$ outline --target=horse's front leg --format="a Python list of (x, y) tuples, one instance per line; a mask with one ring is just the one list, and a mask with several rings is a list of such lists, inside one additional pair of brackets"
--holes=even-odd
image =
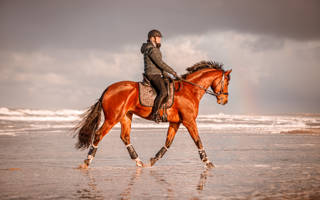
[(135, 150), (133, 146), (130, 142), (130, 136), (132, 117), (132, 113), (127, 113), (121, 121), (120, 120), (121, 126), (121, 133), (120, 137), (126, 146), (129, 154), (131, 158), (132, 159), (136, 162), (136, 166), (141, 167), (143, 166), (143, 162), (139, 159), (138, 155)]
[(209, 160), (204, 149), (200, 138), (199, 135), (196, 122), (195, 121), (195, 120), (190, 121), (192, 122), (183, 122), (184, 126), (187, 128), (189, 133), (192, 138), (198, 149), (199, 154), (200, 158), (205, 164), (207, 168), (213, 168), (214, 166)]
[(176, 133), (180, 125), (180, 123), (173, 123), (171, 121), (168, 129), (167, 136), (165, 144), (157, 153), (154, 157), (150, 159), (150, 165), (153, 166), (159, 159), (163, 157), (163, 156), (169, 148), (170, 147), (172, 143)]

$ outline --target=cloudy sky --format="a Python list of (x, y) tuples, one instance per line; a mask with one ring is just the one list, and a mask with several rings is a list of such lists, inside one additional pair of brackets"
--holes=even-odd
[(107, 86), (117, 81), (124, 80), (140, 81), (143, 70), (143, 63), (140, 47), (145, 40), (148, 31), (155, 28), (161, 30), (164, 36), (161, 47), (165, 61), (182, 75), (186, 68), (202, 60), (212, 60), (224, 63), (226, 69), (232, 69), (229, 102), (226, 106), (217, 105), (214, 97), (205, 96), (200, 105), (200, 114), (226, 113), (231, 114), (270, 114), (293, 113), (320, 113), (320, 65), (320, 0), (303, 0), (210, 0), (192, 1), (188, 0), (134, 1), (125, 1), (45, 0), (18, 1), (14, 0), (0, 0), (0, 107), (50, 109), (83, 109), (93, 104)]

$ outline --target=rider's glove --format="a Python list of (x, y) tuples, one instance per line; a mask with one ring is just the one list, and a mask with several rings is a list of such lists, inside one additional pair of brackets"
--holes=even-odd
[(176, 73), (173, 74), (174, 76), (177, 80), (182, 80), (182, 78)]

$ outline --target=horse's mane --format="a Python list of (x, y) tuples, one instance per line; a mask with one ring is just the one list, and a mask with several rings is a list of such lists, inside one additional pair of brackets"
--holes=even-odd
[(197, 63), (190, 67), (186, 68), (187, 72), (188, 71), (187, 73), (182, 75), (182, 78), (186, 79), (184, 78), (188, 77), (186, 76), (193, 73), (202, 69), (212, 69), (223, 70), (224, 72), (223, 65), (223, 64), (218, 62), (212, 61), (201, 61)]

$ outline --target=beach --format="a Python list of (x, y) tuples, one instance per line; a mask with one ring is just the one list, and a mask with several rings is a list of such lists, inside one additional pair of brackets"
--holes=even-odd
[[(318, 133), (300, 133), (296, 132), (290, 133), (262, 131), (261, 125), (259, 129), (240, 128), (224, 131), (220, 129), (209, 129), (207, 125), (200, 125), (200, 135), (209, 159), (215, 164), (215, 168), (207, 170), (200, 161), (197, 149), (185, 128), (179, 130), (171, 147), (162, 159), (157, 162), (153, 167), (141, 168), (135, 167), (135, 162), (131, 160), (125, 147), (120, 138), (120, 128), (116, 127), (102, 140), (95, 158), (92, 164), (88, 170), (81, 170), (77, 168), (87, 156), (87, 150), (79, 151), (74, 148), (76, 140), (70, 131), (75, 119), (71, 117), (78, 114), (63, 115), (65, 120), (59, 120), (59, 114), (51, 116), (51, 120), (40, 120), (36, 118), (26, 120), (26, 113), (21, 120), (17, 119), (18, 113), (15, 113), (15, 119), (10, 121), (10, 114), (2, 114), (0, 142), (0, 185), (1, 199), (9, 200), (16, 199), (320, 199), (320, 137)], [(150, 122), (140, 121), (135, 118), (136, 124), (131, 133), (131, 141), (142, 161), (146, 163), (164, 144), (166, 136), (166, 124), (154, 125)], [(308, 122), (308, 127), (317, 130), (318, 118), (312, 117)], [(208, 117), (202, 117), (199, 124), (208, 122)], [(218, 117), (214, 120), (228, 118), (224, 116)], [(295, 126), (293, 130), (301, 130)], [(314, 123), (311, 127), (310, 121)]]

